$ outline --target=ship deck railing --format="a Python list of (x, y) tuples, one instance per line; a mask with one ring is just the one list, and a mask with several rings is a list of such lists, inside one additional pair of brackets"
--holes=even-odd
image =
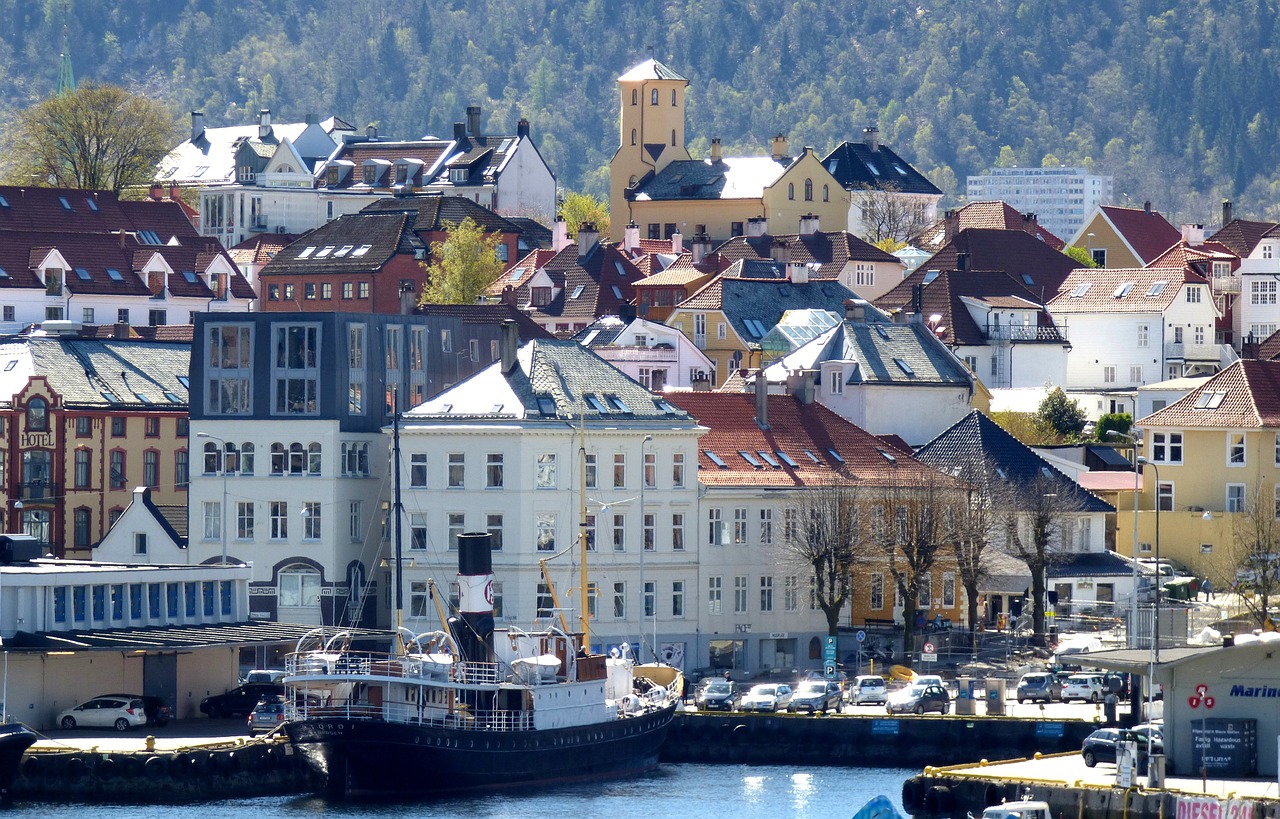
[(373, 721), (464, 730), (507, 732), (532, 730), (534, 726), (534, 713), (529, 711), (491, 710), (473, 710), (463, 705), (447, 709), (440, 707), (427, 707), (419, 711), (417, 702), (384, 701), (381, 705), (363, 702), (323, 705), (304, 703), (288, 706), (286, 717), (289, 721), (335, 719)]
[(372, 676), (444, 681), (467, 684), (496, 684), (507, 679), (498, 663), (463, 661), (446, 664), (415, 655), (392, 655), (380, 653), (316, 651), (288, 657), (286, 661), (287, 676), (307, 675)]

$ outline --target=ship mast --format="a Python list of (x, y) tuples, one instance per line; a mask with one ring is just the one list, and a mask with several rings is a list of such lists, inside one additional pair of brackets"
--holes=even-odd
[(402, 570), (401, 483), (400, 416), (398, 404), (398, 390), (393, 386), (393, 464), (394, 480), (393, 513), (395, 517), (394, 528), (395, 572), (395, 622), (396, 642), (403, 649), (403, 638), (401, 634), (404, 619)]

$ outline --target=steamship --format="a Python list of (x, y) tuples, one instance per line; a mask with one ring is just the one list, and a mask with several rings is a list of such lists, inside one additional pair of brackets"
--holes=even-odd
[(386, 635), (381, 645), (370, 645), (346, 632), (317, 629), (302, 638), (287, 660), (287, 718), (284, 728), (295, 749), (324, 780), (329, 795), (403, 795), (495, 789), (629, 776), (653, 769), (681, 694), (678, 673), (641, 675), (630, 657), (615, 650), (608, 656), (589, 653), (584, 632), (569, 632), (566, 622), (538, 631), (493, 627), (490, 534), (482, 533), (459, 536), (460, 615), (443, 620), (448, 628), (416, 635), (405, 629)]

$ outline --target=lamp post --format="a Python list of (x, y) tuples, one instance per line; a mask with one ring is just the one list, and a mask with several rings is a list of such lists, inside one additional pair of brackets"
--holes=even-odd
[[(645, 435), (641, 441), (640, 450), (641, 480), (638, 499), (641, 522), (641, 549), (639, 563), (639, 582), (641, 594), (640, 623), (639, 643), (641, 648), (639, 660), (643, 662), (644, 633), (645, 621), (647, 614), (647, 596), (645, 587), (644, 572), (645, 551), (648, 547), (646, 540), (644, 492), (649, 479), (648, 475), (645, 449), (647, 444), (652, 441), (652, 435)], [(655, 583), (654, 630), (654, 644), (649, 647), (651, 651), (656, 658), (656, 629), (657, 591)]]
[(1132, 649), (1137, 647), (1136, 631), (1138, 615), (1138, 596), (1139, 574), (1138, 570), (1139, 538), (1138, 518), (1139, 510), (1140, 479), (1141, 475), (1138, 466), (1139, 461), (1145, 462), (1145, 459), (1137, 455), (1137, 441), (1133, 436), (1116, 430), (1109, 430), (1107, 434), (1114, 437), (1122, 437), (1128, 440), (1132, 445), (1134, 457), (1134, 487), (1132, 575), (1131, 608), (1127, 639), (1128, 647)]
[(1148, 719), (1151, 714), (1155, 681), (1154, 677), (1155, 667), (1159, 661), (1159, 618), (1161, 583), (1160, 542), (1160, 519), (1161, 503), (1158, 490), (1160, 485), (1158, 467), (1141, 456), (1136, 459), (1138, 465), (1151, 467), (1155, 473), (1156, 483), (1155, 526), (1155, 583), (1152, 625), (1152, 650), (1148, 683)]
[(218, 462), (218, 466), (222, 479), (222, 499), (220, 511), (221, 559), (221, 565), (227, 565), (227, 529), (226, 525), (227, 511), (227, 476), (225, 466), (225, 459), (227, 442), (223, 439), (205, 432), (198, 432), (196, 437), (209, 439), (219, 442), (220, 446)]

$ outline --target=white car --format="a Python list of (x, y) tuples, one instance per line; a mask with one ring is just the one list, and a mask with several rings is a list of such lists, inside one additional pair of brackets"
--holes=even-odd
[(739, 704), (739, 708), (744, 711), (774, 712), (789, 705), (793, 695), (790, 685), (769, 683), (754, 685)]
[(1097, 703), (1102, 701), (1106, 693), (1106, 689), (1101, 674), (1072, 674), (1062, 686), (1061, 699), (1064, 703), (1073, 700), (1080, 700)]
[(888, 699), (888, 692), (886, 684), (883, 678), (877, 675), (862, 675), (855, 678), (848, 688), (848, 696), (850, 703), (855, 705), (870, 704), (886, 704)]
[(121, 731), (146, 725), (147, 719), (143, 700), (112, 696), (104, 696), (92, 699), (62, 712), (58, 717), (57, 723), (61, 728), (70, 730), (79, 727), (91, 727), (112, 728)]

